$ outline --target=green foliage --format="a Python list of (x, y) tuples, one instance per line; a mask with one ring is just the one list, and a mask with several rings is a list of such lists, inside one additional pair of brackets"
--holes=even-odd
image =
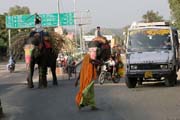
[(173, 18), (175, 22), (175, 26), (180, 29), (180, 0), (169, 0), (169, 5), (171, 10), (172, 18)]
[(5, 16), (4, 15), (0, 15), (0, 46), (7, 46), (8, 33), (5, 27)]
[(30, 12), (29, 8), (24, 6), (22, 7), (21, 7), (17, 5), (13, 7), (11, 7), (9, 8), (8, 15), (17, 15), (26, 14), (30, 14)]
[[(26, 14), (30, 14), (30, 11), (28, 7), (21, 7), (16, 5), (16, 6), (9, 8), (9, 9), (8, 13), (0, 14), (0, 46), (8, 46), (8, 30), (6, 29), (5, 22), (5, 16), (8, 15), (15, 15)], [(20, 29), (22, 30), (18, 29), (20, 30), (14, 29), (12, 29), (11, 32), (11, 37), (15, 36), (17, 34), (21, 31), (29, 31), (29, 29)]]
[(148, 11), (147, 12), (147, 13), (142, 16), (143, 20), (143, 22), (159, 22), (163, 21), (163, 16), (160, 16), (158, 12), (155, 12), (152, 10)]

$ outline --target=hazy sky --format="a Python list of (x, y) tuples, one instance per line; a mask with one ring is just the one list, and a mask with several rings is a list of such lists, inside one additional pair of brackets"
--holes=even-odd
[[(91, 27), (96, 27), (94, 26), (100, 25), (101, 27), (112, 28), (120, 28), (126, 25), (130, 24), (134, 21), (142, 20), (141, 19), (142, 15), (148, 11), (146, 10), (151, 10), (158, 11), (160, 15), (162, 15), (165, 19), (169, 19), (170, 17), (170, 12), (168, 2), (168, 0), (76, 0), (76, 7), (78, 11), (90, 10), (91, 16), (92, 18), (91, 23)], [(0, 13), (7, 12), (9, 8), (15, 5), (26, 6), (30, 8), (32, 14), (33, 13), (37, 12), (40, 13), (53, 13), (57, 12), (57, 0), (0, 0)], [(60, 5), (62, 13), (63, 12), (68, 12), (73, 11), (73, 1), (75, 0), (60, 0)]]

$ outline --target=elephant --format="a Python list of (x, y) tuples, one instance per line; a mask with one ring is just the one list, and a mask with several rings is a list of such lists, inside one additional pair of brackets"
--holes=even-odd
[[(53, 51), (52, 47), (48, 47), (47, 49), (44, 39), (45, 36), (48, 37), (44, 32), (42, 35), (38, 33), (33, 34), (32, 36), (32, 34), (28, 37), (27, 41), (31, 41), (31, 42), (34, 46), (33, 50), (32, 50), (30, 62), (29, 66), (29, 70), (27, 80), (29, 89), (34, 87), (33, 80), (32, 81), (34, 70), (35, 64), (38, 64), (39, 74), (39, 83), (38, 87), (40, 88), (44, 88), (47, 87), (47, 76), (46, 78), (47, 71), (47, 67), (50, 67), (51, 69), (52, 74), (53, 78), (53, 85), (58, 85), (56, 73), (56, 60), (58, 56), (58, 53), (54, 52)], [(49, 46), (51, 46), (51, 44), (49, 41)]]
[(89, 42), (88, 47), (97, 47), (96, 54), (96, 60), (95, 58), (94, 63), (97, 69), (97, 74), (99, 75), (101, 71), (100, 68), (100, 67), (104, 61), (106, 61), (110, 58), (111, 54), (111, 48), (109, 42), (106, 38), (107, 37), (101, 36), (99, 36), (93, 39)]

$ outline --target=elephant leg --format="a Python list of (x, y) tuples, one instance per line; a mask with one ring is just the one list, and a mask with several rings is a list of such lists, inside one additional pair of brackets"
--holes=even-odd
[(44, 67), (40, 66), (39, 69), (39, 88), (42, 88), (47, 87), (47, 79), (46, 75), (47, 71), (47, 67)]
[(33, 83), (33, 79), (32, 81), (33, 77), (34, 70), (35, 62), (33, 61), (31, 61), (29, 66), (29, 70), (27, 78), (28, 86), (29, 88), (33, 88), (34, 87)]
[(56, 66), (51, 66), (51, 70), (53, 78), (53, 85), (58, 85), (56, 73)]

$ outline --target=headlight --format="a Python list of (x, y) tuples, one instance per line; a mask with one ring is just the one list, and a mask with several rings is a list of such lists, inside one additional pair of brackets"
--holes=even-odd
[(132, 70), (137, 70), (138, 66), (137, 68), (137, 65), (131, 65), (130, 68)]
[(160, 68), (163, 69), (168, 69), (168, 66), (166, 65), (160, 65)]

